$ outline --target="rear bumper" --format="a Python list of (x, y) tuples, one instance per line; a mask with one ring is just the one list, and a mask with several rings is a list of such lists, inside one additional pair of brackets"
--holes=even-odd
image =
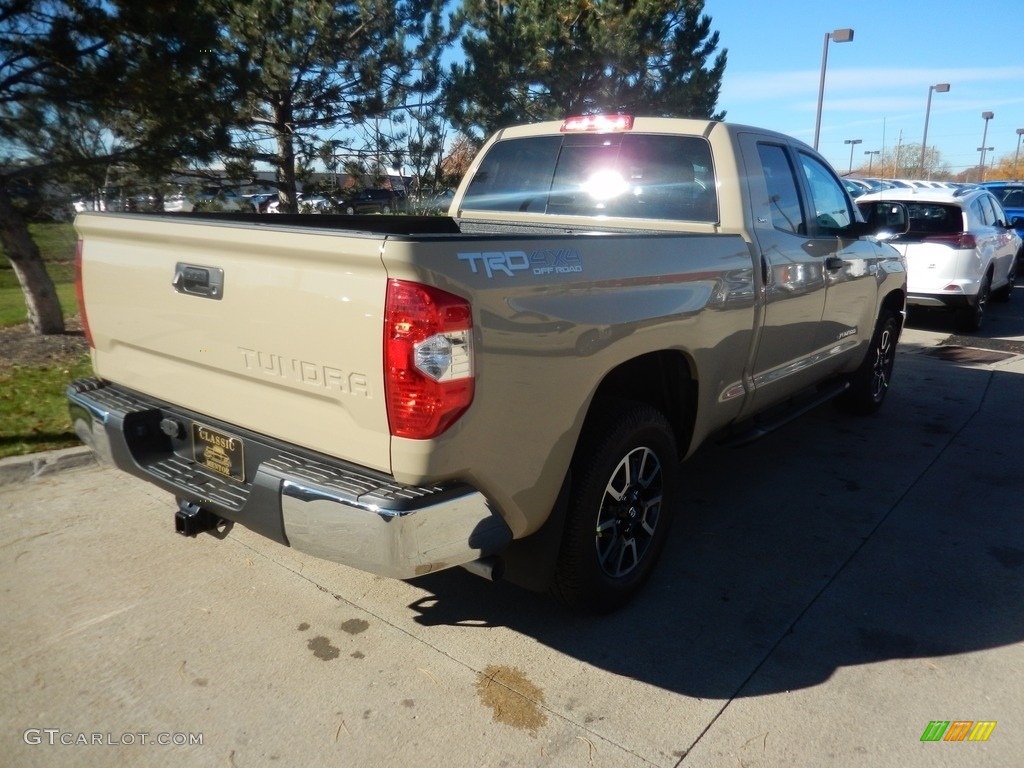
[(969, 309), (977, 304), (977, 295), (970, 296), (963, 294), (916, 294), (910, 293), (907, 297), (906, 306), (941, 309)]
[[(405, 486), (382, 474), (319, 455), (162, 403), (97, 379), (73, 381), (66, 392), (76, 435), (104, 461), (156, 485), (208, 511), (303, 552), (376, 574), (403, 579), (471, 562), (503, 549), (512, 538), (508, 527), (483, 495), (468, 485)], [(193, 421), (239, 437), (245, 443), (245, 482), (240, 482), (218, 474), (194, 460), (190, 436)]]

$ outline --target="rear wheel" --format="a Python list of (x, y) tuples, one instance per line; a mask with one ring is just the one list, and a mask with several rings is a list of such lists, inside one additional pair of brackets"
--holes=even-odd
[(594, 404), (598, 415), (583, 431), (572, 466), (572, 486), (565, 532), (551, 590), (552, 595), (572, 608), (591, 613), (607, 613), (624, 605), (642, 586), (652, 572), (667, 538), (676, 495), (679, 459), (674, 434), (665, 417), (656, 408), (630, 401), (609, 400)]
[(871, 346), (864, 360), (850, 380), (850, 388), (837, 399), (837, 405), (850, 412), (865, 415), (873, 413), (879, 409), (885, 398), (891, 381), (900, 329), (897, 315), (890, 310), (883, 310), (871, 342)]
[(1018, 258), (1015, 256), (1012, 261), (1007, 279), (1007, 284), (998, 290), (993, 292), (992, 297), (1001, 302), (1007, 302), (1011, 299), (1018, 269)]
[(980, 284), (975, 304), (962, 311), (959, 320), (961, 330), (971, 332), (980, 330), (984, 322), (985, 312), (991, 292), (991, 273), (987, 273)]

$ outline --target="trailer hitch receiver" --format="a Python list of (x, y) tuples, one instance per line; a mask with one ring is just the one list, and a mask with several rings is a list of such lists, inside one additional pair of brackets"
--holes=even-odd
[[(181, 498), (177, 499), (179, 509), (175, 514), (175, 531), (183, 536), (193, 537), (202, 532), (211, 532), (218, 538), (225, 537), (233, 524), (229, 521), (195, 503)], [(223, 531), (218, 530), (224, 525)]]

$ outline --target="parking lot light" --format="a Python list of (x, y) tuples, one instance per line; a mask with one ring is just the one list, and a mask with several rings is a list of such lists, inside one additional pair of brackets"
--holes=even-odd
[(927, 140), (930, 112), (932, 96), (933, 91), (943, 93), (950, 91), (950, 84), (946, 83), (941, 83), (929, 87), (923, 136), (919, 172), (919, 176), (924, 179), (924, 171), (926, 158)]
[(862, 139), (847, 139), (849, 140), (844, 140), (844, 144), (850, 145), (850, 158), (848, 170), (848, 174), (852, 172), (852, 165), (854, 150), (855, 146), (862, 143)]
[(1014, 159), (1013, 171), (1012, 175), (1014, 180), (1018, 179), (1017, 171), (1021, 142), (1021, 137), (1024, 136), (1024, 128), (1019, 128), (1015, 130), (1018, 137), (1017, 146)]
[(837, 29), (830, 33), (826, 33), (824, 39), (821, 65), (818, 100), (817, 106), (813, 148), (817, 151), (819, 144), (820, 128), (823, 100), (828, 49), (828, 44), (830, 39), (838, 43), (849, 42), (853, 40), (854, 36), (854, 30), (849, 28)]
[(868, 176), (871, 176), (872, 174), (873, 159), (875, 155), (879, 155), (881, 151), (879, 150), (869, 150), (864, 152), (865, 155), (869, 156), (869, 163)]
[(982, 142), (978, 150), (981, 153), (979, 167), (979, 181), (983, 182), (985, 173), (984, 167), (985, 163), (985, 155), (986, 151), (992, 151), (992, 147), (986, 147), (988, 123), (994, 117), (994, 113), (990, 111), (986, 111), (981, 114), (984, 121), (984, 129)]

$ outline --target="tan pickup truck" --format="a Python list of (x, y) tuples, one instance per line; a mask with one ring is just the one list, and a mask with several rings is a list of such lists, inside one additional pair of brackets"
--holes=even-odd
[(906, 296), (905, 263), (877, 234), (906, 227), (906, 210), (880, 202), (864, 222), (833, 170), (811, 148), (781, 134), (717, 122), (613, 116), (581, 118), (502, 130), (476, 156), (445, 217), (79, 214), (79, 298), (97, 377), (73, 383), (67, 392), (77, 433), (103, 457), (177, 496), (176, 527), (180, 533), (221, 532), (235, 522), (298, 550), (367, 571), (404, 579), (455, 566), (551, 593), (573, 607), (601, 613), (622, 605), (651, 574), (679, 506), (679, 464), (710, 436), (751, 437), (830, 397), (863, 414), (879, 407), (889, 386)]

